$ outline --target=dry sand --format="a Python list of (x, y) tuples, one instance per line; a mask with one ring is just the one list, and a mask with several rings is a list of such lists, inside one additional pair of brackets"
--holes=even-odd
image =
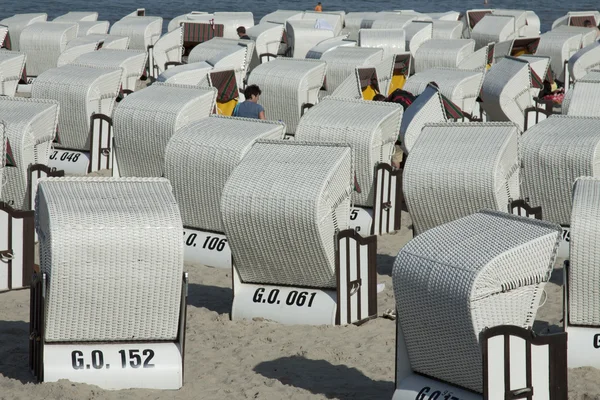
[[(232, 296), (230, 271), (199, 266), (186, 266), (190, 279), (184, 387), (178, 391), (134, 390), (106, 391), (93, 386), (62, 381), (57, 383), (35, 384), (28, 368), (29, 289), (0, 294), (0, 400), (57, 399), (125, 399), (140, 400), (163, 399), (320, 399), (328, 398), (347, 399), (391, 399), (394, 388), (395, 322), (381, 317), (360, 326), (329, 327), (323, 326), (287, 326), (265, 321), (232, 322), (229, 318)], [(385, 290), (378, 295), (379, 316), (394, 304), (391, 276), (392, 265), (397, 252), (411, 237), (410, 231), (404, 226), (400, 232), (378, 238), (378, 281), (385, 284)], [(548, 299), (540, 310), (534, 329), (539, 332), (555, 332), (561, 330), (562, 296), (562, 260), (557, 260), (557, 267), (547, 288)], [(569, 371), (569, 399), (600, 399), (600, 371), (588, 367)]]

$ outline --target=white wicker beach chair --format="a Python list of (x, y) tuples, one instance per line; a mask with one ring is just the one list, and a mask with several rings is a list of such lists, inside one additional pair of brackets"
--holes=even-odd
[(361, 47), (365, 47), (382, 48), (384, 51), (384, 56), (402, 53), (406, 52), (406, 44), (405, 33), (403, 29), (361, 29), (358, 33), (358, 45)]
[(162, 32), (163, 21), (162, 17), (126, 17), (114, 23), (110, 29), (110, 34), (117, 36), (126, 36), (130, 38), (129, 49), (140, 50), (147, 51), (149, 45), (154, 45), (159, 38)]
[(303, 13), (302, 11), (288, 10), (277, 10), (267, 14), (260, 19), (260, 24), (267, 23), (276, 23), (284, 25), (289, 20), (298, 20), (302, 18)]
[[(245, 155), (258, 139), (283, 139), (285, 124), (251, 119), (213, 116), (194, 122), (179, 130), (171, 137), (166, 148), (164, 173), (173, 186), (173, 190), (181, 211), (183, 226), (216, 232), (224, 232), (221, 217), (221, 194), (227, 180)], [(187, 173), (194, 170), (194, 178)], [(209, 180), (204, 178), (211, 175)]]
[[(530, 67), (531, 81), (530, 93), (535, 103), (535, 98), (539, 95), (540, 91), (543, 87), (545, 80), (549, 80), (550, 70), (549, 72), (550, 64), (550, 59), (549, 57), (533, 55), (522, 55), (517, 58), (519, 58), (528, 61)], [(525, 130), (529, 127), (525, 126)]]
[[(335, 251), (335, 231), (346, 229), (348, 225), (352, 184), (351, 151), (348, 146), (310, 145), (303, 143), (260, 142), (255, 144), (234, 170), (223, 189), (221, 204), (221, 210), (224, 229), (230, 245), (241, 280), (248, 283), (287, 285), (318, 288), (336, 288)], [(294, 173), (284, 178), (280, 172), (284, 168), (293, 168)], [(283, 232), (293, 229), (296, 233), (292, 236)]]
[(254, 26), (254, 17), (252, 12), (214, 12), (214, 24), (221, 24), (224, 26), (223, 37), (231, 39), (239, 39), (237, 33), (237, 29), (239, 26), (243, 26), (247, 29)]
[(433, 21), (459, 21), (461, 17), (461, 13), (456, 11), (449, 11), (445, 12), (441, 12), (427, 13), (425, 14), (430, 17)]
[[(528, 26), (528, 12), (524, 10), (504, 9), (494, 9), (491, 14), (497, 16), (514, 17), (514, 28), (517, 37), (522, 36), (528, 36), (520, 33)], [(535, 35), (539, 35), (539, 20), (538, 22), (538, 31), (532, 34)]]
[(582, 35), (580, 47), (582, 48), (590, 45), (596, 41), (596, 37), (598, 31), (595, 26), (591, 28), (571, 26), (562, 25), (553, 30), (553, 32), (562, 32), (581, 33)]
[(21, 79), (26, 59), (26, 55), (20, 52), (5, 50), (0, 50), (0, 96), (15, 96), (19, 80)]
[(102, 40), (97, 37), (93, 37), (86, 36), (82, 37), (78, 37), (68, 42), (65, 50), (59, 55), (56, 66), (59, 67), (71, 63), (80, 56), (95, 51), (102, 46)]
[(465, 29), (463, 33), (464, 38), (472, 38), (471, 34), (475, 26), (486, 16), (492, 14), (492, 9), (475, 9), (471, 10), (467, 10), (465, 14)]
[(550, 31), (540, 35), (540, 43), (537, 50), (536, 55), (546, 56), (551, 58), (551, 69), (555, 78), (560, 81), (564, 81), (564, 63), (570, 59), (580, 48), (582, 36), (581, 33), (565, 31)]
[[(404, 366), (404, 370), (397, 370), (399, 383), (412, 371), (427, 377), (420, 382), (429, 386), (442, 385), (440, 381), (456, 386), (443, 385), (457, 396), (466, 395), (477, 396), (457, 388), (483, 393), (483, 386), (481, 332), (488, 328), (506, 324), (530, 329), (535, 319), (545, 284), (550, 278), (560, 237), (560, 230), (558, 226), (534, 219), (518, 217), (502, 212), (485, 210), (434, 228), (416, 237), (403, 247), (396, 258), (392, 272), (398, 320), (397, 367)], [(515, 363), (526, 356), (523, 344), (523, 352), (514, 357)], [(436, 329), (432, 322), (443, 324), (444, 330)], [(406, 387), (416, 393), (422, 386)], [(536, 380), (536, 386), (543, 390), (543, 385)]]
[(600, 71), (592, 71), (577, 81), (571, 90), (566, 94), (563, 102), (563, 106), (561, 111), (563, 115), (587, 117), (600, 117), (600, 95), (599, 91), (600, 87)]
[(79, 28), (78, 31), (78, 37), (85, 36), (91, 34), (107, 34), (109, 29), (110, 25), (109, 21), (79, 21), (77, 23)]
[(53, 22), (68, 22), (93, 21), (97, 21), (98, 17), (98, 12), (86, 11), (79, 12), (69, 12), (54, 18)]
[(0, 25), (0, 48), (10, 50), (10, 40), (7, 40), (5, 44), (5, 40), (8, 36), (8, 27), (6, 26)]
[(14, 16), (0, 20), (0, 25), (7, 26), (9, 31), (9, 35), (11, 46), (11, 50), (16, 51), (20, 51), (20, 37), (22, 32), (27, 26), (37, 22), (45, 22), (47, 19), (47, 13), (27, 13), (25, 14), (15, 14)]
[(152, 47), (149, 53), (150, 75), (155, 78), (166, 69), (165, 64), (168, 62), (176, 62), (178, 63), (182, 61), (183, 45), (183, 29), (181, 28), (178, 30), (172, 30), (160, 37)]
[(303, 60), (279, 58), (268, 63), (262, 64), (253, 70), (249, 77), (248, 84), (256, 84), (262, 89), (260, 104), (264, 106), (270, 119), (283, 121), (286, 125), (286, 133), (294, 134), (299, 121), (304, 112), (305, 105), (315, 105), (318, 101), (318, 94), (323, 84), (327, 66), (326, 62), (318, 60)]
[(414, 55), (415, 72), (418, 73), (428, 69), (438, 67), (457, 68), (465, 58), (474, 52), (475, 46), (475, 41), (471, 39), (431, 39), (421, 45)]
[(432, 22), (433, 24), (433, 28), (432, 39), (461, 39), (464, 25), (463, 22), (454, 20), (449, 21), (445, 20), (434, 19)]
[(59, 124), (58, 128), (59, 142), (55, 147), (78, 150), (90, 150), (90, 117), (95, 113), (100, 113), (110, 116), (118, 93), (122, 70), (118, 68), (95, 68), (71, 64), (60, 67), (48, 70), (37, 77), (33, 84), (31, 97), (38, 99), (52, 99), (58, 101), (60, 105)]
[(121, 68), (123, 71), (121, 79), (121, 89), (134, 92), (137, 80), (142, 76), (146, 64), (147, 53), (140, 50), (127, 50), (105, 49), (101, 49), (98, 51), (85, 54), (77, 58), (74, 62), (75, 64), (113, 68)]
[(343, 26), (343, 15), (335, 12), (323, 12), (305, 11), (302, 15), (301, 20), (314, 24), (319, 20), (326, 21), (328, 25), (332, 28), (333, 32), (333, 36), (337, 36), (341, 33)]
[(428, 86), (403, 113), (399, 136), (398, 137), (405, 155), (409, 155), (410, 151), (420, 135), (425, 124), (432, 123), (446, 122), (447, 118), (442, 98), (438, 88), (432, 85)]
[(416, 19), (416, 16), (412, 15), (403, 15), (395, 13), (378, 13), (372, 18), (363, 18), (360, 28), (363, 29), (403, 29), (407, 27), (410, 23)]
[(361, 28), (363, 19), (371, 20), (371, 21), (375, 19), (377, 14), (376, 12), (348, 12), (345, 17), (345, 26), (343, 32), (347, 33), (351, 36), (356, 36)]
[(518, 34), (515, 30), (515, 18), (511, 16), (501, 16), (489, 14), (483, 17), (472, 30), (471, 34), (471, 38), (475, 40), (477, 49), (487, 46), (489, 43), (506, 41), (518, 37)]
[(522, 55), (531, 55), (536, 54), (540, 39), (539, 37), (523, 38), (518, 38), (500, 42), (494, 44), (493, 49), (493, 54), (494, 62), (498, 62), (502, 58), (506, 56), (511, 56), (518, 57)]
[(380, 63), (384, 58), (384, 53), (383, 49), (375, 48), (353, 47), (338, 47), (322, 55), (321, 60), (327, 61), (326, 89), (326, 93), (330, 94), (349, 76), (354, 74), (356, 66), (371, 66)]
[(568, 226), (571, 220), (572, 196), (572, 185), (579, 176), (599, 176), (598, 165), (598, 157), (600, 146), (600, 135), (597, 129), (599, 118), (552, 115), (526, 131), (521, 142), (521, 151), (523, 160), (522, 179), (522, 190), (523, 198), (529, 198), (529, 203), (534, 206), (542, 206), (543, 219)]
[(432, 22), (424, 21), (413, 21), (404, 28), (405, 32), (406, 46), (406, 50), (410, 52), (413, 57), (415, 57), (417, 51), (421, 45), (432, 38), (433, 34), (433, 26)]
[(155, 177), (163, 176), (164, 154), (168, 142), (177, 130), (198, 120), (208, 117), (214, 110), (217, 90), (213, 88), (177, 85), (165, 83), (155, 83), (149, 87), (127, 96), (114, 111), (113, 121), (114, 125), (115, 147), (117, 153), (120, 176)]
[(571, 77), (575, 82), (585, 77), (586, 74), (592, 70), (600, 67), (600, 42), (595, 42), (592, 44), (583, 48), (577, 52), (569, 59), (568, 64), (569, 72)]
[(570, 11), (565, 15), (555, 20), (552, 25), (552, 30), (564, 25), (567, 26), (574, 26), (583, 27), (585, 20), (590, 20), (594, 26), (597, 26), (600, 21), (600, 12), (596, 10), (591, 11)]
[(319, 29), (315, 28), (315, 22), (310, 20), (288, 20), (286, 23), (286, 27), (288, 50), (289, 55), (294, 58), (305, 58), (310, 49), (323, 40), (332, 38), (335, 36), (333, 31), (324, 29)]
[(88, 34), (87, 37), (90, 38), (96, 38), (102, 41), (102, 49), (120, 49), (125, 50), (129, 48), (130, 37), (125, 36), (120, 36), (105, 34), (97, 34)]
[(355, 171), (355, 191), (352, 195), (353, 202), (358, 205), (369, 207), (373, 206), (374, 196), (374, 189), (375, 167), (380, 163), (390, 163), (391, 157), (394, 150), (394, 144), (398, 135), (403, 110), (401, 106), (395, 103), (378, 102), (327, 97), (309, 111), (300, 121), (296, 130), (295, 139), (300, 141), (322, 143), (339, 143), (349, 145), (353, 148), (353, 160)]
[(276, 58), (278, 54), (280, 44), (281, 44), (285, 26), (282, 24), (265, 22), (245, 30), (247, 34), (255, 43), (255, 52), (259, 63), (263, 63), (265, 56), (267, 62), (272, 58)]
[(185, 14), (177, 16), (171, 19), (172, 20), (168, 23), (167, 32), (174, 30), (181, 27), (183, 21), (191, 21), (199, 19), (204, 20), (203, 16), (209, 13), (205, 12), (197, 11), (192, 11), (192, 12)]
[(533, 102), (531, 88), (531, 76), (529, 63), (524, 59), (512, 57), (505, 57), (495, 64), (488, 72), (485, 77), (481, 91), (482, 106), (486, 113), (489, 121), (511, 121), (518, 125), (522, 132), (524, 129), (524, 117), (525, 109), (531, 107)]
[(245, 82), (251, 60), (254, 50), (254, 41), (228, 39), (216, 37), (194, 47), (190, 53), (188, 59), (188, 63), (195, 63), (205, 61), (216, 68), (233, 68), (236, 72), (236, 79), (241, 83)]
[(320, 59), (323, 54), (334, 49), (338, 47), (356, 47), (357, 45), (356, 41), (348, 40), (346, 35), (342, 35), (332, 38), (323, 40), (317, 44), (309, 50), (305, 57), (307, 59)]
[(471, 114), (475, 106), (476, 100), (480, 94), (485, 74), (483, 70), (475, 71), (452, 69), (434, 68), (416, 74), (407, 79), (403, 89), (411, 93), (416, 96), (422, 93), (430, 82), (434, 82), (438, 85), (440, 92), (464, 111)]
[(1, 200), (15, 209), (22, 210), (28, 210), (30, 206), (29, 195), (27, 188), (28, 178), (28, 167), (33, 164), (47, 164), (51, 151), (51, 147), (58, 121), (59, 109), (58, 101), (50, 100), (0, 97), (0, 114), (4, 123), (4, 137), (11, 146), (5, 148), (8, 159), (15, 165), (3, 169), (3, 178), (6, 182), (2, 189)]
[(519, 176), (520, 163), (518, 144), (520, 132), (518, 127), (511, 123), (440, 123), (438, 124), (426, 124), (411, 150), (404, 167), (403, 178), (403, 187), (406, 204), (412, 219), (415, 234), (420, 234), (434, 227), (471, 214), (485, 208), (503, 211), (507, 209), (510, 199), (520, 199)]
[(68, 42), (76, 38), (78, 28), (77, 23), (38, 22), (27, 26), (23, 30), (20, 37), (20, 50), (27, 55), (27, 73), (31, 76), (37, 76), (48, 69), (57, 67), (59, 55), (66, 50)]
[(170, 67), (158, 76), (157, 81), (160, 82), (167, 82), (171, 84), (190, 85), (196, 85), (207, 86), (207, 75), (214, 67), (206, 62), (196, 62)]

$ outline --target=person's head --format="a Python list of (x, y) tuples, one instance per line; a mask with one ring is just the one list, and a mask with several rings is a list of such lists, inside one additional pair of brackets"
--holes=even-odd
[(383, 95), (378, 93), (378, 94), (375, 95), (372, 100), (375, 101), (385, 101), (386, 99), (387, 98)]
[(321, 6), (322, 5), (321, 2), (318, 2), (318, 5)]
[(260, 94), (262, 93), (260, 89), (257, 85), (248, 85), (244, 91), (244, 95), (246, 99), (246, 100), (256, 102), (258, 102)]
[(244, 26), (239, 26), (237, 29), (237, 33), (239, 37), (241, 37), (245, 35), (246, 35), (246, 30)]
[(592, 22), (588, 19), (587, 18), (584, 22), (584, 27), (591, 28), (592, 26)]

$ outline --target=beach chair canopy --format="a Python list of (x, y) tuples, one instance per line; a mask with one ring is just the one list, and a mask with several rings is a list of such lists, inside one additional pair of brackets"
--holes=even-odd
[(518, 142), (520, 132), (517, 126), (511, 123), (449, 123), (426, 124), (412, 148), (405, 164), (403, 176), (403, 188), (407, 206), (411, 216), (415, 232), (420, 234), (432, 228), (471, 214), (485, 208), (506, 211), (510, 199), (520, 199), (519, 176), (520, 164)]
[(275, 23), (285, 25), (286, 21), (292, 19), (301, 19), (304, 11), (288, 10), (277, 10), (267, 14), (261, 18), (260, 23), (261, 24), (268, 22), (271, 23)]
[[(336, 12), (323, 12), (305, 11), (302, 16), (301, 20), (313, 23), (317, 26), (325, 25), (328, 29), (332, 30), (334, 36), (338, 36), (341, 32), (343, 27), (344, 21), (344, 15)], [(325, 22), (325, 24), (320, 24), (321, 20)]]
[(572, 197), (572, 187), (577, 177), (584, 176), (599, 176), (600, 134), (597, 129), (600, 119), (589, 117), (580, 117), (553, 115), (526, 130), (521, 142), (521, 152), (523, 160), (522, 179), (522, 196), (529, 199), (529, 204), (533, 206), (541, 206), (543, 219), (563, 225), (569, 225), (571, 219)]
[[(321, 288), (336, 288), (335, 260), (336, 246), (336, 231), (347, 229), (350, 209), (350, 195), (352, 188), (351, 150), (349, 146), (308, 144), (303, 142), (259, 141), (244, 156), (227, 181), (222, 194), (221, 211), (224, 229), (236, 263), (236, 267), (242, 282)], [(282, 170), (294, 171), (290, 174), (281, 174)]]
[(352, 146), (353, 152), (353, 161), (355, 169), (355, 190), (352, 195), (352, 199), (355, 204), (368, 207), (373, 206), (374, 198), (374, 177), (375, 167), (380, 163), (390, 163), (401, 122), (403, 109), (399, 104), (393, 103), (326, 97), (310, 110), (300, 121), (296, 130), (295, 140), (317, 143), (339, 143)]
[(599, 91), (600, 87), (600, 72), (596, 71), (592, 71), (576, 82), (574, 86), (567, 93), (563, 101), (562, 114), (565, 115), (587, 117), (600, 117), (600, 95)]
[(115, 143), (119, 159), (119, 173), (125, 177), (160, 177), (163, 173), (165, 149), (170, 138), (181, 128), (198, 120), (208, 117), (214, 110), (217, 89), (206, 87), (188, 86), (157, 82), (145, 89), (136, 92), (124, 98), (115, 110), (113, 118)]
[(182, 61), (183, 41), (183, 30), (181, 29), (176, 29), (169, 32), (160, 37), (156, 42), (152, 51), (154, 66), (157, 70), (158, 74), (162, 73), (165, 69), (165, 64), (168, 62), (176, 62), (178, 63)]
[(110, 23), (107, 21), (77, 21), (78, 29), (78, 37), (86, 36), (90, 34), (107, 34), (109, 29)]
[(413, 21), (407, 25), (404, 29), (405, 33), (406, 47), (405, 47), (408, 52), (409, 50), (413, 57), (415, 57), (417, 51), (421, 45), (432, 38), (433, 34), (433, 26), (432, 22), (428, 21)]
[(416, 19), (416, 16), (412, 15), (403, 15), (395, 13), (378, 13), (371, 18), (363, 18), (360, 28), (363, 29), (403, 29), (407, 27), (410, 23)]
[(85, 37), (78, 37), (68, 42), (65, 50), (59, 55), (57, 63), (58, 67), (74, 62), (79, 56), (98, 50), (102, 45), (102, 40), (95, 36), (96, 37), (83, 36)]
[(284, 25), (275, 23), (266, 22), (255, 26), (246, 30), (247, 35), (255, 42), (255, 51), (259, 62), (262, 62), (262, 55), (269, 54), (277, 56), (282, 39), (284, 30)]
[(72, 11), (57, 17), (52, 22), (78, 22), (83, 21), (92, 22), (97, 21), (98, 17), (98, 12), (86, 11), (77, 12)]
[(356, 66), (362, 66), (373, 65), (382, 61), (384, 57), (384, 53), (383, 49), (375, 48), (353, 47), (338, 47), (323, 54), (321, 60), (327, 61), (327, 69), (326, 92), (331, 93), (349, 76), (354, 73)]
[(213, 66), (205, 62), (196, 62), (194, 63), (184, 64), (170, 67), (158, 76), (157, 81), (160, 82), (167, 82), (171, 84), (192, 85), (199, 85), (207, 82), (207, 73), (213, 69)]
[(27, 55), (27, 69), (28, 75), (36, 76), (51, 68), (57, 67), (59, 56), (66, 50), (68, 42), (76, 38), (78, 27), (76, 23), (46, 22), (36, 22), (25, 27), (22, 32), (20, 38), (20, 50)]
[(576, 52), (568, 61), (568, 66), (571, 78), (576, 81), (584, 78), (587, 73), (592, 70), (600, 67), (600, 42), (594, 42), (594, 43)]
[(347, 35), (343, 35), (332, 38), (323, 40), (310, 49), (306, 55), (305, 59), (320, 59), (323, 54), (334, 49), (338, 47), (357, 47), (357, 41), (348, 40), (346, 36)]
[(358, 33), (358, 46), (363, 47), (382, 48), (384, 52), (384, 56), (393, 55), (406, 52), (406, 44), (405, 33), (403, 29), (361, 29)]
[(279, 58), (268, 63), (262, 64), (253, 70), (249, 77), (248, 84), (257, 84), (263, 92), (260, 98), (260, 104), (264, 106), (268, 113), (270, 119), (283, 121), (286, 125), (287, 133), (293, 134), (295, 132), (305, 104), (316, 104), (318, 100), (318, 93), (323, 84), (327, 66), (326, 62), (318, 60), (303, 60)]
[(580, 27), (561, 25), (552, 31), (555, 32), (562, 32), (581, 33), (582, 35), (580, 47), (582, 48), (588, 46), (595, 42), (596, 42), (596, 38), (598, 31), (596, 26), (590, 27)]
[(89, 34), (86, 38), (95, 38), (99, 39), (102, 43), (102, 49), (120, 49), (125, 50), (129, 48), (130, 37), (124, 36), (120, 36), (105, 34)]
[(345, 23), (344, 32), (351, 34), (356, 34), (360, 30), (362, 25), (362, 21), (365, 19), (369, 20), (373, 20), (376, 16), (377, 12), (348, 12), (345, 17)]
[(215, 37), (215, 38), (195, 46), (189, 55), (188, 62), (193, 63), (205, 61), (214, 67), (223, 68), (233, 68), (236, 72), (236, 78), (240, 83), (245, 81), (250, 63), (254, 50), (254, 42), (250, 40), (228, 39)]
[(181, 27), (183, 22), (192, 21), (196, 20), (198, 18), (202, 18), (202, 16), (208, 14), (207, 12), (196, 11), (192, 11), (192, 12), (174, 17), (168, 24), (167, 31), (168, 32)]
[[(39, 182), (36, 205), (36, 224), (40, 244), (40, 270), (47, 275), (46, 287), (44, 341), (49, 342), (65, 342), (174, 340), (178, 334), (183, 264), (182, 223), (178, 207), (167, 179), (130, 179), (86, 177), (82, 178), (45, 178)], [(99, 236), (114, 253), (109, 262), (103, 257), (97, 256)], [(132, 285), (142, 285), (145, 289), (140, 291), (132, 290)]]
[(518, 34), (515, 29), (515, 18), (512, 16), (502, 16), (489, 14), (484, 16), (481, 20), (473, 29), (471, 33), (471, 38), (475, 40), (477, 49), (484, 47), (493, 42), (493, 43), (505, 41), (518, 37)]
[(428, 69), (438, 67), (457, 68), (462, 61), (469, 55), (473, 53), (475, 48), (475, 41), (471, 39), (431, 39), (421, 45), (414, 55), (415, 63), (415, 73), (424, 71)]
[(111, 116), (121, 81), (122, 68), (91, 67), (74, 64), (69, 64), (64, 66), (48, 70), (37, 77), (32, 86), (31, 98), (40, 99), (52, 99), (59, 102), (60, 108), (58, 132), (59, 142), (55, 146), (69, 149), (89, 151), (90, 145), (90, 118), (92, 114), (99, 113)]
[(15, 51), (4, 50), (0, 49), (0, 96), (15, 96), (19, 81), (21, 79), (26, 59), (26, 55), (23, 53)]
[(463, 22), (455, 20), (444, 20), (434, 19), (432, 22), (433, 26), (432, 39), (461, 39), (462, 37), (463, 26), (464, 28)]
[(87, 53), (77, 58), (73, 63), (93, 66), (97, 66), (113, 68), (121, 68), (123, 71), (121, 79), (121, 87), (125, 90), (135, 90), (136, 82), (142, 75), (146, 65), (147, 57), (147, 53), (140, 50), (127, 50), (105, 49), (100, 49), (99, 51)]
[(509, 56), (518, 57), (522, 55), (531, 55), (536, 54), (540, 41), (540, 37), (522, 38), (518, 38), (496, 43), (494, 45), (494, 50), (493, 54), (494, 62), (498, 62), (502, 57)]
[(146, 51), (149, 45), (154, 45), (161, 35), (162, 31), (163, 20), (162, 17), (144, 16), (139, 17), (126, 17), (114, 23), (110, 29), (110, 34), (118, 36), (126, 36), (130, 38), (129, 49), (142, 50)]
[[(242, 118), (230, 118), (213, 115), (188, 125), (177, 131), (169, 141), (165, 153), (165, 177), (169, 179), (180, 208), (184, 226), (216, 232), (224, 232), (221, 216), (221, 195), (226, 182), (236, 167), (258, 139), (283, 139), (285, 128), (283, 123)], [(194, 177), (190, 177), (188, 172), (194, 170)], [(211, 180), (205, 177), (211, 175)]]
[(27, 209), (29, 205), (29, 194), (27, 189), (28, 175), (28, 167), (32, 164), (47, 164), (49, 158), (58, 120), (59, 110), (58, 102), (52, 100), (0, 97), (0, 115), (4, 124), (5, 148), (6, 158), (13, 165), (9, 168), (4, 168), (4, 173), (5, 184), (2, 190), (0, 199), (16, 209)]
[(14, 16), (0, 20), (0, 25), (8, 27), (11, 46), (11, 50), (18, 51), (20, 50), (20, 37), (23, 30), (30, 25), (37, 22), (45, 22), (47, 19), (47, 13), (26, 13), (24, 14), (15, 14)]
[(551, 69), (555, 78), (560, 81), (564, 81), (564, 63), (572, 57), (580, 48), (581, 40), (582, 38), (581, 33), (565, 31), (550, 31), (540, 35), (540, 41), (536, 55), (551, 57)]
[(315, 22), (310, 20), (288, 20), (286, 24), (287, 42), (290, 56), (294, 58), (305, 58), (310, 49), (323, 40), (332, 38), (335, 36), (333, 30), (315, 28)]
[[(396, 258), (392, 273), (398, 320), (398, 328), (402, 333), (412, 371), (480, 393), (483, 391), (480, 334), (486, 328), (507, 324), (530, 328), (533, 324), (545, 284), (550, 278), (560, 238), (560, 230), (558, 226), (537, 220), (518, 217), (502, 212), (485, 210), (434, 228), (419, 235), (404, 246)], [(441, 331), (431, 325), (433, 320), (448, 328)], [(398, 359), (398, 366), (406, 361)], [(467, 239), (463, 232), (469, 232)]]

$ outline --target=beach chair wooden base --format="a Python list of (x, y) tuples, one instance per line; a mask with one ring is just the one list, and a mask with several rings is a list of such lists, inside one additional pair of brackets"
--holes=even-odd
[(553, 112), (541, 107), (531, 107), (524, 110), (525, 118), (524, 127), (524, 131), (526, 131), (538, 123), (548, 118)]
[(336, 262), (337, 289), (324, 289), (265, 284), (243, 283), (234, 263), (233, 270), (233, 300), (231, 320), (262, 318), (289, 325), (297, 324), (318, 325), (334, 325), (361, 324), (377, 316), (376, 250), (377, 242), (376, 235), (364, 238), (354, 230), (350, 229), (339, 232), (337, 239)]
[(228, 241), (224, 234), (212, 232), (202, 231), (194, 228), (184, 227), (184, 263), (187, 265), (203, 265), (216, 268), (232, 269), (232, 256)]
[[(396, 389), (391, 400), (497, 400), (538, 398), (548, 400), (567, 400), (567, 367), (566, 363), (567, 343), (567, 335), (563, 333), (540, 336), (535, 335), (532, 330), (510, 325), (498, 326), (484, 330), (480, 337), (483, 359), (483, 394), (413, 372), (400, 327), (397, 321), (397, 346)], [(452, 362), (446, 359), (439, 362)]]
[(187, 296), (188, 276), (184, 273), (182, 288), (178, 338), (174, 341), (139, 342), (67, 343), (69, 342), (49, 343), (44, 342), (44, 304), (46, 296), (46, 275), (42, 273), (33, 276), (30, 300), (30, 311), (29, 367), (34, 376), (41, 382), (55, 382), (61, 379), (66, 379), (72, 382), (96, 385), (104, 389), (120, 389), (139, 388), (176, 390), (181, 388), (183, 384)]
[(86, 151), (64, 148), (59, 149), (55, 148), (51, 154), (49, 159), (48, 166), (54, 171), (63, 170), (66, 174), (83, 175), (105, 169), (112, 169), (115, 157), (114, 155), (112, 119), (104, 114), (93, 114), (91, 117), (90, 150)]
[(370, 208), (362, 207), (352, 207), (350, 215), (350, 228), (354, 229), (363, 236), (380, 235), (391, 233), (400, 229), (401, 225), (401, 211), (406, 208), (403, 203), (402, 188), (402, 170), (392, 168), (392, 166), (386, 163), (381, 163), (376, 167), (374, 185), (374, 207)]
[(34, 211), (23, 211), (14, 209), (9, 205), (0, 201), (0, 292), (10, 290), (28, 287), (30, 283), (34, 268)]

